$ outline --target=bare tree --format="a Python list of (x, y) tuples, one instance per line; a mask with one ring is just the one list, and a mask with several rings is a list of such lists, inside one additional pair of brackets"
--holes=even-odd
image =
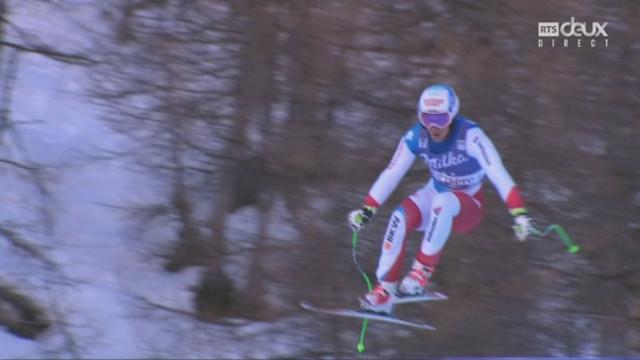
[[(0, 167), (4, 184), (11, 186), (11, 191), (16, 198), (21, 198), (31, 206), (23, 215), (5, 216), (0, 221), (0, 240), (11, 245), (11, 251), (26, 263), (35, 259), (34, 271), (39, 267), (44, 267), (46, 272), (60, 275), (60, 270), (55, 262), (51, 260), (46, 247), (40, 245), (36, 238), (50, 236), (55, 221), (52, 209), (54, 197), (50, 189), (50, 183), (55, 169), (32, 159), (22, 139), (22, 124), (15, 120), (13, 114), (14, 96), (20, 96), (15, 90), (18, 79), (20, 61), (23, 56), (39, 56), (56, 61), (74, 64), (86, 64), (90, 62), (89, 58), (80, 54), (67, 52), (58, 48), (56, 44), (46, 44), (36, 34), (24, 29), (12, 20), (10, 2), (3, 0), (0, 3)], [(62, 315), (50, 313), (52, 304), (42, 304), (24, 288), (11, 283), (17, 281), (6, 277), (0, 284), (0, 325), (6, 326), (9, 331), (23, 337), (34, 338), (51, 327), (52, 323), (63, 321)], [(25, 206), (14, 201), (1, 204), (4, 209)]]
[[(241, 147), (244, 126), (231, 120), (232, 89), (227, 83), (236, 74), (231, 64), (235, 51), (232, 45), (227, 45), (223, 39), (238, 36), (232, 27), (226, 29), (222, 19), (227, 15), (214, 13), (226, 7), (224, 3), (199, 3), (157, 4), (132, 2), (112, 11), (119, 34), (116, 39), (124, 43), (96, 50), (102, 62), (94, 71), (98, 80), (93, 93), (97, 100), (110, 110), (106, 120), (115, 130), (127, 135), (140, 146), (124, 155), (134, 157), (134, 165), (150, 173), (159, 175), (157, 185), (165, 195), (159, 196), (159, 203), (146, 207), (153, 212), (152, 220), (158, 217), (170, 220), (176, 227), (175, 240), (167, 253), (167, 271), (178, 271), (188, 266), (206, 264), (207, 269), (195, 300), (203, 319), (229, 311), (231, 303), (231, 282), (225, 280), (222, 268), (226, 251), (223, 229), (229, 198), (224, 190), (229, 182), (227, 174), (234, 171), (225, 164), (233, 164), (241, 158), (236, 149)], [(220, 302), (207, 298), (208, 281), (221, 281), (224, 292), (214, 288), (214, 293), (221, 294)], [(213, 315), (209, 314), (208, 304), (213, 304)]]

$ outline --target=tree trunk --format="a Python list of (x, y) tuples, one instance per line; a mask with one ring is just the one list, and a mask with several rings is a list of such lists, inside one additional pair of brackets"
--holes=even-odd
[[(173, 70), (170, 65), (167, 65), (167, 80), (169, 91), (167, 91), (166, 99), (169, 119), (166, 130), (171, 136), (169, 155), (172, 167), (172, 189), (171, 204), (180, 220), (180, 229), (169, 261), (166, 265), (167, 271), (179, 271), (187, 266), (201, 264), (205, 248), (198, 229), (193, 211), (193, 205), (190, 197), (185, 166), (184, 155), (186, 148), (185, 143), (187, 123), (188, 119), (178, 110), (181, 106), (179, 97), (173, 89), (182, 85), (179, 73)], [(172, 41), (166, 44), (170, 58), (172, 55)]]
[(263, 297), (264, 292), (264, 270), (263, 263), (266, 253), (266, 248), (268, 241), (268, 235), (267, 231), (270, 218), (270, 214), (274, 199), (270, 198), (261, 202), (260, 211), (261, 216), (258, 234), (251, 256), (250, 267), (248, 273), (248, 279), (244, 294), (244, 307), (248, 313), (255, 317), (259, 318), (270, 312), (266, 309)]
[(228, 314), (236, 304), (233, 297), (234, 290), (232, 281), (224, 272), (223, 266), (226, 249), (226, 239), (224, 228), (228, 212), (233, 208), (234, 196), (234, 188), (240, 179), (238, 177), (247, 175), (241, 167), (251, 150), (247, 140), (247, 132), (252, 116), (256, 116), (259, 120), (266, 121), (269, 114), (256, 114), (250, 111), (264, 108), (258, 105), (260, 101), (269, 104), (269, 96), (265, 99), (264, 94), (260, 92), (261, 86), (260, 80), (265, 79), (269, 82), (272, 77), (270, 66), (264, 67), (264, 64), (272, 64), (274, 60), (270, 51), (262, 51), (270, 48), (270, 43), (264, 43), (264, 36), (273, 36), (265, 26), (269, 20), (269, 16), (262, 16), (264, 11), (260, 5), (250, 5), (246, 7), (239, 5), (233, 9), (243, 15), (248, 15), (250, 22), (246, 36), (247, 55), (241, 65), (236, 90), (237, 97), (235, 117), (229, 140), (224, 151), (224, 158), (228, 159), (218, 172), (221, 176), (220, 187), (214, 206), (213, 217), (211, 221), (211, 237), (208, 248), (210, 257), (197, 292), (196, 299), (198, 311), (204, 318), (209, 319)]

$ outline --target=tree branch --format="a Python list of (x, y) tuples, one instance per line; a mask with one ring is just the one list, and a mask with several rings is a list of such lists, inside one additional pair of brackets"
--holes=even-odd
[(0, 226), (0, 235), (7, 239), (11, 244), (20, 249), (26, 252), (36, 258), (40, 260), (48, 266), (54, 267), (57, 265), (49, 259), (37, 248), (24, 239), (12, 230)]
[(53, 59), (59, 61), (72, 64), (83, 65), (92, 65), (98, 62), (83, 55), (66, 53), (55, 50), (46, 45), (27, 46), (2, 40), (0, 40), (0, 46), (4, 46), (28, 53), (32, 53), (42, 55)]

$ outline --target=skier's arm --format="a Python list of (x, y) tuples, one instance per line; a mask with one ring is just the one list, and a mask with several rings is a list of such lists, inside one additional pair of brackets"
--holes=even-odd
[(468, 130), (466, 140), (466, 146), (469, 154), (477, 160), (497, 190), (501, 198), (506, 205), (511, 215), (515, 216), (527, 213), (522, 197), (518, 188), (503, 164), (500, 156), (492, 142), (480, 128), (476, 127)]
[(417, 146), (419, 127), (414, 127), (408, 131), (400, 141), (392, 158), (385, 170), (382, 171), (372, 186), (363, 202), (361, 209), (351, 211), (348, 216), (348, 222), (355, 231), (361, 231), (375, 214), (377, 210), (387, 199), (397, 186), (417, 157), (414, 152)]
[(370, 189), (368, 194), (364, 201), (364, 205), (376, 208), (380, 207), (388, 198), (398, 185), (404, 176), (410, 168), (416, 159), (416, 155), (412, 152), (404, 137), (399, 143), (393, 156), (387, 167), (381, 173)]
[(518, 240), (522, 241), (526, 240), (527, 236), (533, 232), (532, 224), (519, 191), (512, 178), (505, 168), (499, 155), (495, 147), (491, 141), (481, 129), (476, 127), (471, 129), (467, 133), (466, 145), (469, 154), (475, 158), (481, 165), (491, 182), (493, 183), (514, 219), (513, 229)]

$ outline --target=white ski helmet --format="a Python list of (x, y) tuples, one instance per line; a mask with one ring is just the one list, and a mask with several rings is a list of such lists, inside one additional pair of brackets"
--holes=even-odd
[(460, 103), (458, 98), (454, 91), (450, 86), (441, 84), (436, 84), (426, 88), (422, 93), (419, 100), (417, 108), (418, 118), (422, 125), (426, 127), (435, 126), (439, 128), (445, 128), (450, 124), (458, 112)]

